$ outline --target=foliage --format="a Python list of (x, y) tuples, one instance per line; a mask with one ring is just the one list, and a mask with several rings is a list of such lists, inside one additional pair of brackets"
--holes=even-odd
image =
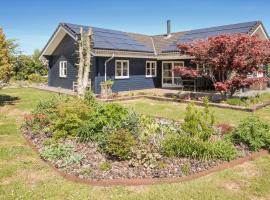
[(241, 98), (237, 97), (233, 97), (226, 99), (226, 103), (231, 105), (235, 105), (244, 106), (248, 107), (248, 106), (263, 102), (267, 100), (267, 101), (270, 100), (270, 95), (269, 93), (265, 93), (259, 94), (260, 93), (256, 94), (253, 98), (252, 96), (250, 97), (243, 97)]
[(266, 82), (270, 79), (266, 77), (254, 78), (250, 78), (245, 75), (235, 75), (232, 79), (228, 80), (224, 80), (223, 82), (216, 82), (214, 85), (216, 90), (222, 94), (226, 96), (228, 94), (230, 95), (228, 96), (233, 96), (233, 95), (236, 91), (241, 89), (243, 88), (247, 88), (256, 83)]
[(112, 168), (111, 164), (109, 162), (105, 162), (103, 163), (99, 166), (99, 169), (102, 171), (110, 171)]
[(42, 76), (38, 74), (34, 73), (35, 74), (30, 74), (27, 79), (32, 82), (35, 83), (46, 83), (47, 81), (47, 77)]
[(62, 144), (56, 144), (58, 145), (54, 145), (46, 146), (45, 148), (41, 153), (41, 157), (48, 160), (53, 161), (57, 161), (61, 160), (59, 167), (65, 167), (72, 164), (80, 162), (84, 157), (83, 155), (79, 154), (74, 152), (74, 146), (70, 145)]
[(143, 165), (144, 167), (153, 169), (154, 168), (159, 168), (160, 166), (160, 162), (161, 156), (153, 143), (149, 142), (151, 143), (140, 143), (139, 145), (135, 146), (132, 148), (131, 159), (129, 162), (130, 165), (135, 167), (136, 166)]
[(96, 100), (95, 96), (92, 91), (87, 91), (84, 96), (84, 100), (87, 105), (92, 107), (96, 107), (98, 104), (97, 100)]
[(220, 132), (222, 135), (228, 134), (232, 132), (233, 128), (234, 127), (229, 124), (225, 123), (221, 124), (219, 124), (215, 126)]
[(57, 107), (60, 103), (68, 101), (69, 99), (68, 97), (60, 95), (56, 95), (46, 99), (40, 100), (35, 108), (32, 112), (32, 114), (42, 114), (46, 115), (49, 119), (55, 118), (57, 115)]
[(112, 88), (112, 87), (114, 83), (112, 80), (106, 80), (108, 81), (101, 82), (101, 85), (106, 88)]
[[(69, 135), (72, 136), (76, 136), (78, 130), (82, 125), (85, 120), (89, 119), (91, 110), (81, 99), (77, 98), (71, 98), (69, 101), (58, 104), (56, 108), (57, 118), (55, 118), (52, 122), (52, 130), (54, 131), (58, 131), (65, 132)], [(63, 136), (67, 134), (61, 134)]]
[(189, 163), (185, 163), (185, 164), (181, 166), (181, 170), (184, 175), (188, 175), (188, 174), (190, 170), (190, 164)]
[(214, 123), (214, 118), (213, 114), (209, 110), (208, 104), (208, 100), (205, 96), (204, 101), (204, 109), (202, 110), (198, 110), (200, 109), (196, 108), (194, 103), (189, 103), (186, 109), (185, 117), (184, 119), (184, 123), (181, 124), (181, 129), (192, 137), (197, 137), (204, 140), (208, 140), (210, 138), (214, 131), (213, 127), (212, 127)]
[(182, 135), (169, 135), (171, 136), (167, 136), (163, 142), (162, 147), (163, 154), (167, 156), (187, 157), (191, 158), (204, 160), (219, 159), (229, 161), (237, 157), (237, 152), (233, 144), (227, 141), (215, 141), (217, 142), (209, 141), (204, 141), (200, 139), (188, 136)]
[(177, 67), (177, 65), (174, 69), (174, 71), (175, 73), (180, 75), (182, 77), (188, 77), (195, 78), (199, 76), (200, 74), (201, 73), (197, 70), (192, 68), (186, 67)]
[(2, 85), (2, 84), (6, 83), (9, 79), (12, 73), (12, 65), (9, 58), (9, 52), (8, 45), (7, 41), (3, 32), (3, 30), (0, 26), (0, 89)]
[(127, 130), (125, 129), (120, 129), (108, 136), (107, 144), (103, 150), (106, 153), (111, 156), (121, 160), (125, 160), (130, 158), (131, 151), (131, 147), (133, 147), (136, 143), (136, 141), (132, 134)]
[(222, 35), (210, 37), (206, 40), (195, 40), (188, 43), (177, 45), (181, 55), (182, 54), (187, 54), (194, 57), (191, 62), (201, 66), (205, 66), (210, 70), (206, 77), (210, 78), (213, 82), (217, 91), (218, 91), (224, 95), (228, 95), (232, 96), (238, 89), (248, 86), (256, 81), (264, 81), (264, 79), (247, 79), (249, 74), (262, 71), (262, 66), (267, 65), (270, 61), (270, 42), (267, 40), (261, 40), (256, 36), (250, 36), (246, 34), (233, 34), (229, 35)]
[(269, 124), (262, 121), (256, 116), (252, 115), (241, 121), (241, 122), (238, 127), (234, 130), (232, 136), (233, 142), (238, 143), (236, 144), (242, 143), (246, 143), (244, 144), (248, 145), (251, 150), (256, 151), (262, 148), (270, 149), (270, 126)]
[(47, 67), (40, 61), (36, 58), (36, 55), (32, 56), (23, 55), (19, 55), (18, 57), (17, 55), (16, 61), (14, 67), (14, 76), (15, 80), (28, 80), (32, 78), (32, 79), (36, 76), (36, 80), (44, 81), (44, 78), (38, 78), (37, 76), (39, 75), (40, 77), (43, 76), (47, 75)]
[(119, 105), (119, 104), (110, 103), (108, 104), (98, 104), (96, 105), (94, 110), (88, 120), (84, 122), (82, 126), (78, 129), (78, 133), (77, 135), (82, 142), (93, 141), (101, 140), (99, 141), (101, 142), (107, 138), (107, 134), (108, 136), (112, 131), (117, 129), (121, 127), (123, 122), (127, 118), (128, 114), (128, 110), (125, 108)]
[(43, 129), (49, 124), (49, 121), (46, 115), (42, 114), (37, 114), (33, 115), (31, 114), (28, 114), (24, 115), (24, 121), (26, 126), (29, 127), (30, 127), (34, 130), (38, 130)]

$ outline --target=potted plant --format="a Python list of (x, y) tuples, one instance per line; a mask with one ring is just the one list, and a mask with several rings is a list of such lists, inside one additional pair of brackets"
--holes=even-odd
[(106, 96), (110, 94), (112, 94), (112, 87), (114, 82), (112, 80), (108, 80), (100, 83), (101, 89), (101, 95), (104, 96), (104, 95)]

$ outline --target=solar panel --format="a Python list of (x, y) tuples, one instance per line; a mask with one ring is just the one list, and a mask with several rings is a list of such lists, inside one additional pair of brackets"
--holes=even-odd
[(228, 25), (215, 27), (200, 29), (199, 29), (188, 31), (183, 35), (178, 38), (177, 42), (172, 43), (162, 50), (164, 52), (175, 51), (177, 50), (176, 45), (179, 43), (183, 43), (188, 42), (199, 39), (205, 39), (211, 36), (214, 36), (224, 34), (230, 34), (243, 33), (247, 33), (259, 22), (255, 21), (253, 22), (249, 22), (237, 24)]
[[(100, 28), (92, 27), (93, 31), (94, 48), (107, 49), (123, 50), (138, 51), (149, 52), (153, 52), (153, 49), (146, 46), (142, 43), (132, 38), (127, 34), (125, 32), (119, 31)], [(80, 32), (80, 27), (83, 27), (85, 32), (86, 30), (90, 28), (88, 26), (84, 26), (72, 24), (65, 24), (68, 28), (72, 30), (75, 34), (79, 34)]]

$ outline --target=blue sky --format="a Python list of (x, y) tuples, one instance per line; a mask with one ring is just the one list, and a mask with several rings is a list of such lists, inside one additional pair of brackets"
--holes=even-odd
[(74, 0), (70, 1), (66, 0), (6, 0), (1, 2), (0, 21), (0, 25), (4, 28), (7, 38), (16, 38), (20, 44), (20, 48), (23, 53), (30, 54), (37, 48), (42, 49), (57, 26), (59, 22), (68, 22), (126, 31), (150, 34), (158, 34), (165, 33), (166, 29), (166, 20), (171, 18), (172, 24), (172, 31), (180, 31), (219, 25), (258, 20), (262, 20), (269, 34), (270, 32), (270, 1), (264, 0), (257, 1), (253, 0), (228, 0), (224, 1), (210, 0), (164, 0), (160, 1), (156, 0), (117, 0), (113, 1), (99, 0)]

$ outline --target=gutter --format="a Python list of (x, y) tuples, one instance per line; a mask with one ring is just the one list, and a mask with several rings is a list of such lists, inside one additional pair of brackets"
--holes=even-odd
[(105, 71), (104, 78), (105, 76), (105, 81), (107, 81), (107, 72), (106, 74), (107, 70), (107, 63), (112, 60), (115, 56), (114, 53), (113, 53), (111, 57), (106, 60), (105, 61)]

